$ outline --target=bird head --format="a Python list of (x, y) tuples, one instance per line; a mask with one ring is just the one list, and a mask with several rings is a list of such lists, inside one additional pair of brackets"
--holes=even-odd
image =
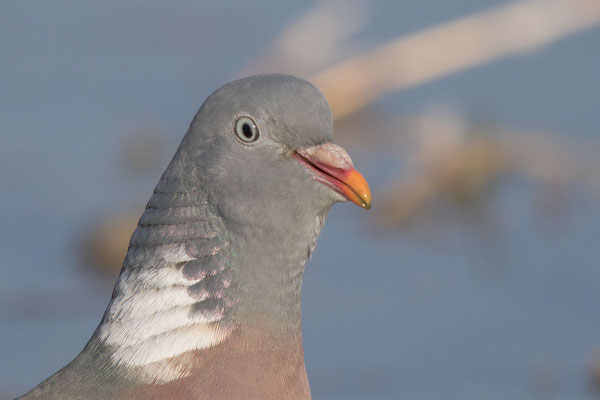
[(333, 143), (333, 117), (327, 102), (322, 93), (309, 82), (286, 75), (258, 75), (234, 81), (216, 90), (205, 102), (196, 115), (182, 144), (187, 153), (181, 157), (190, 158), (195, 168), (193, 172), (218, 202), (217, 206), (224, 215), (241, 222), (255, 224), (288, 215), (311, 218), (324, 213), (336, 202), (351, 201), (366, 209), (371, 207), (371, 195), (367, 181), (354, 167), (346, 151)]

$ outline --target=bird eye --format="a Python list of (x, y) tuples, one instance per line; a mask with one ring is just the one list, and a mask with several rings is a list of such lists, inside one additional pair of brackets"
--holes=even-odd
[(258, 128), (255, 123), (251, 118), (247, 117), (241, 117), (236, 120), (235, 127), (236, 134), (241, 141), (245, 143), (249, 143), (253, 142), (257, 140), (259, 136), (259, 132)]

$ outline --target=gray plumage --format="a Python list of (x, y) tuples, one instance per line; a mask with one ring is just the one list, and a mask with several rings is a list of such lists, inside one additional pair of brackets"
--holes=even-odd
[[(102, 321), (86, 346), (75, 360), (25, 395), (23, 399), (310, 399), (302, 350), (300, 319), (302, 275), (330, 206), (348, 197), (315, 178), (315, 172), (295, 159), (296, 149), (311, 148), (331, 142), (333, 138), (333, 119), (324, 96), (308, 82), (284, 75), (261, 75), (234, 81), (215, 91), (200, 108), (173, 159), (157, 185), (132, 237), (120, 276)], [(236, 135), (236, 123), (241, 115), (255, 121), (259, 134), (258, 141), (247, 143)], [(332, 147), (348, 163), (342, 150)]]

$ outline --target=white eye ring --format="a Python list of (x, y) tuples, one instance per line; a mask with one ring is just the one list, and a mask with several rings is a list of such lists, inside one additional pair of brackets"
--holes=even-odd
[(251, 143), (256, 141), (259, 137), (259, 132), (258, 128), (255, 123), (251, 118), (247, 117), (240, 117), (236, 120), (235, 127), (235, 131), (237, 136), (242, 142), (247, 143)]

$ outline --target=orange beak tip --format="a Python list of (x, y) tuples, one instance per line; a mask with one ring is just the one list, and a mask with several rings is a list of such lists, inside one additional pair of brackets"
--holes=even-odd
[(366, 209), (371, 209), (371, 194), (369, 186), (365, 178), (357, 170), (351, 169), (345, 178), (347, 179), (342, 179), (342, 182), (350, 189), (352, 193), (347, 193), (349, 200), (353, 201), (356, 204)]

